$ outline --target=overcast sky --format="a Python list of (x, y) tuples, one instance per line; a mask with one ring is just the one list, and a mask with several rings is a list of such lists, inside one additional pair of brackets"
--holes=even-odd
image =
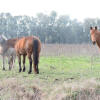
[(48, 14), (52, 11), (52, 10), (57, 12), (59, 16), (60, 15), (68, 15), (72, 18), (75, 18), (79, 20), (80, 21), (81, 21), (85, 18), (89, 17), (90, 18), (96, 18), (96, 17), (100, 18), (100, 0), (0, 0), (0, 13), (3, 12), (9, 12), (13, 15), (24, 15), (35, 16), (37, 13), (42, 12)]

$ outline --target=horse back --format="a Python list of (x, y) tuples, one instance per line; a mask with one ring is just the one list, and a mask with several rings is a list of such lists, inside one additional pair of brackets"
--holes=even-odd
[(10, 48), (14, 48), (16, 43), (18, 39), (19, 38), (16, 38), (12, 39), (6, 40), (4, 44), (2, 45), (0, 45), (0, 53), (1, 55), (6, 53), (6, 51)]
[[(20, 39), (16, 42), (15, 48), (17, 53), (22, 54), (32, 53), (33, 51), (33, 50), (34, 46), (33, 48), (34, 39), (37, 39), (39, 42), (40, 45), (40, 42), (38, 38), (34, 36), (27, 36), (29, 37), (24, 37)], [(40, 46), (39, 45), (39, 47), (40, 47)], [(40, 52), (40, 49), (39, 50)]]
[(15, 48), (14, 47), (18, 39), (16, 38), (12, 39), (7, 40), (6, 45), (9, 47)]

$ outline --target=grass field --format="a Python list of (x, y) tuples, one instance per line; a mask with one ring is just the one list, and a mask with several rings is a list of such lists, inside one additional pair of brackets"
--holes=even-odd
[(32, 74), (28, 74), (29, 64), (27, 59), (26, 68), (26, 72), (24, 72), (18, 73), (18, 64), (16, 61), (16, 66), (12, 71), (8, 71), (8, 68), (6, 68), (6, 71), (2, 71), (1, 66), (0, 69), (0, 100), (99, 100), (100, 98), (100, 58), (99, 56), (95, 57), (87, 56), (63, 56), (50, 56), (44, 57), (46, 56), (41, 56), (40, 59), (39, 67), (40, 73), (39, 75), (35, 75), (33, 71)]

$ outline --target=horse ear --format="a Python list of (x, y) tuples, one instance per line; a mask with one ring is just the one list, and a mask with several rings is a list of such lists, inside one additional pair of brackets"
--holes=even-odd
[(92, 30), (92, 27), (90, 27), (90, 30)]
[(97, 26), (95, 26), (95, 30), (97, 30)]
[(8, 40), (6, 36), (2, 34), (2, 36), (4, 40)]

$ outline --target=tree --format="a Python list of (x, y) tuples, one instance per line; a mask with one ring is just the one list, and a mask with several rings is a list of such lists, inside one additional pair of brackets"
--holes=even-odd
[(67, 15), (57, 16), (58, 14), (54, 11), (53, 11), (48, 15), (47, 15), (43, 13), (38, 13), (36, 17), (22, 16), (13, 16), (9, 13), (1, 13), (0, 16), (0, 34), (4, 34), (5, 35), (9, 38), (19, 37), (33, 35), (38, 36), (43, 43), (76, 43), (89, 43), (90, 39), (90, 35), (89, 30), (90, 30), (90, 26), (99, 26), (100, 28), (100, 19), (98, 18), (91, 19), (89, 18), (85, 19), (84, 22), (80, 22), (76, 19), (72, 20), (71, 21), (70, 16)]

